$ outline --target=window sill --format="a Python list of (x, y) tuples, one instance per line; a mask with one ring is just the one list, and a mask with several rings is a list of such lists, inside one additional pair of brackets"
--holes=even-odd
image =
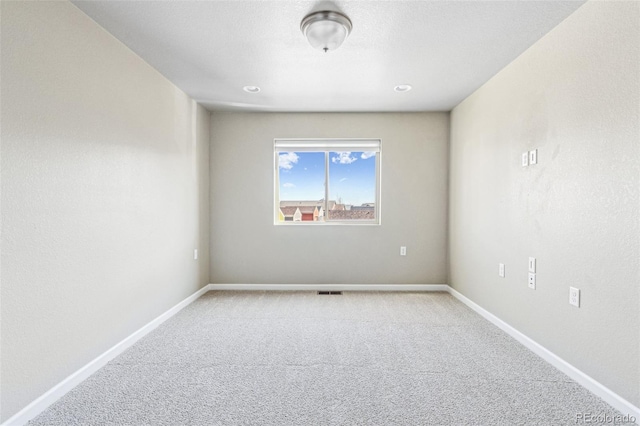
[(299, 226), (379, 226), (382, 224), (378, 221), (333, 221), (323, 222), (311, 221), (289, 222), (281, 222), (279, 221), (274, 223), (275, 226), (290, 226), (294, 227)]

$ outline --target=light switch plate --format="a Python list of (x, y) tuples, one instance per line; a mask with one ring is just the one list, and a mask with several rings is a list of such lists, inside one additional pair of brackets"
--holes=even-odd
[(526, 152), (522, 154), (522, 166), (525, 167), (529, 165), (529, 154), (530, 153)]
[(505, 276), (505, 265), (503, 263), (499, 263), (499, 276), (504, 278)]
[(535, 273), (536, 271), (536, 258), (532, 257), (529, 257), (528, 268), (529, 272)]
[(537, 164), (537, 149), (535, 149), (529, 152), (529, 164), (532, 165)]

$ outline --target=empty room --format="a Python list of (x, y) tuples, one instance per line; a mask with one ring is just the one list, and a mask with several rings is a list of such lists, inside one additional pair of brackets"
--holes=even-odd
[(4, 1), (0, 1), (0, 425), (505, 425), (640, 424), (640, 1), (308, 1), (304, 0), (188, 1)]

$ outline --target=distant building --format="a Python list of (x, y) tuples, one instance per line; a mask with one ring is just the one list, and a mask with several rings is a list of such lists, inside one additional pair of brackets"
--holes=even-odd
[(371, 220), (375, 219), (375, 203), (367, 203), (360, 206), (348, 205), (338, 205), (342, 207), (329, 212), (329, 219), (336, 220)]
[(338, 203), (334, 200), (327, 201), (327, 211), (324, 210), (325, 200), (312, 201), (296, 200), (290, 200), (288, 201), (280, 201), (280, 206), (279, 215), (280, 221), (291, 221), (295, 222), (304, 221), (324, 221), (326, 215), (328, 219), (337, 220), (371, 220), (375, 219), (375, 203), (365, 203), (359, 206)]
[(335, 210), (329, 212), (329, 219), (334, 220), (371, 220), (375, 219), (375, 212), (373, 209), (367, 210), (354, 210), (353, 208), (350, 210)]
[(352, 205), (351, 210), (356, 211), (375, 211), (375, 207), (370, 203), (368, 204), (364, 204), (360, 206), (353, 206)]
[(304, 205), (282, 206), (281, 202), (280, 212), (280, 216), (281, 220), (286, 221), (318, 221), (322, 208), (319, 209), (316, 205)]

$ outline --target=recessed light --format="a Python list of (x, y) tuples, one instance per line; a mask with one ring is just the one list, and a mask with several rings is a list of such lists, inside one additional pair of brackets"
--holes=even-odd
[(401, 84), (403, 85), (398, 85), (394, 87), (394, 90), (397, 92), (406, 92), (411, 90), (412, 88), (412, 86), (407, 84)]
[(256, 93), (260, 92), (261, 89), (257, 86), (245, 86), (244, 85), (243, 90), (249, 93)]

